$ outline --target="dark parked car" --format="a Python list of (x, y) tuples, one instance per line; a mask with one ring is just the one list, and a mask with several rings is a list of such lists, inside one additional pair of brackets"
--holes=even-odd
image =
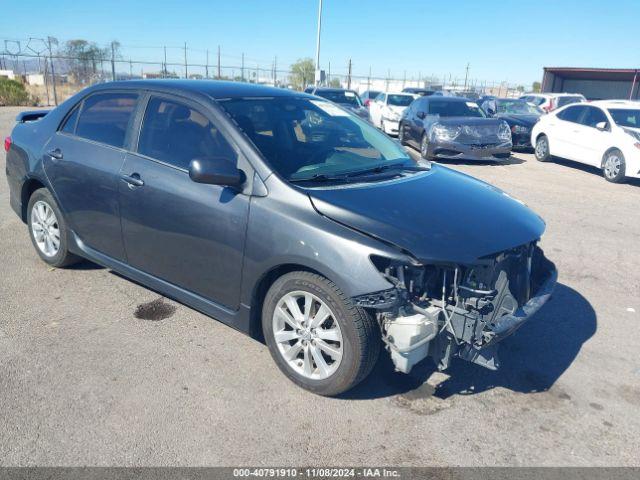
[(495, 118), (488, 118), (476, 103), (466, 98), (452, 97), (422, 97), (413, 102), (409, 108), (404, 112), (399, 124), (399, 141), (403, 144), (410, 144), (420, 149), (421, 156), (425, 159), (434, 159), (501, 160), (509, 157), (511, 150), (511, 132), (507, 123), (503, 120)]
[(318, 394), (335, 395), (352, 387), (370, 373), (382, 346), (388, 350), (397, 369), (407, 373), (415, 363), (430, 355), (442, 370), (455, 356), (493, 369), (497, 367), (496, 344), (532, 316), (549, 297), (557, 272), (536, 244), (546, 227), (542, 219), (518, 201), (490, 185), (438, 165), (417, 166), (400, 146), (369, 124), (324, 99), (286, 90), (240, 83), (201, 81), (160, 80), (116, 82), (88, 87), (50, 112), (24, 112), (5, 144), (11, 206), (28, 227), (37, 254), (48, 264), (58, 268), (86, 258), (258, 338), (263, 337), (278, 367), (295, 383)]
[(382, 92), (380, 91), (371, 90), (367, 90), (360, 95), (360, 97), (364, 105), (364, 106), (369, 107), (371, 102)]
[(434, 90), (422, 88), (408, 87), (407, 87), (402, 90), (403, 93), (410, 93), (415, 95), (424, 96), (430, 96), (434, 95), (438, 96), (442, 96), (442, 92)]
[(531, 130), (543, 113), (543, 111), (521, 99), (494, 98), (484, 101), (481, 105), (481, 107), (489, 117), (499, 118), (507, 122), (511, 130), (513, 148), (527, 149), (532, 148), (531, 141)]
[(369, 112), (356, 92), (352, 90), (324, 87), (308, 87), (304, 92), (324, 98), (345, 108), (346, 108), (365, 120), (370, 121), (370, 117)]

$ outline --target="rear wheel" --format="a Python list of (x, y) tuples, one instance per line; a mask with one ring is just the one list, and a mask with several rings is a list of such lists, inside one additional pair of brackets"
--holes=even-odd
[(540, 135), (536, 140), (535, 148), (534, 153), (537, 160), (541, 162), (548, 162), (551, 158), (548, 139), (545, 135)]
[(64, 267), (77, 262), (81, 259), (68, 251), (67, 225), (54, 199), (46, 188), (37, 189), (31, 196), (28, 205), (28, 215), (27, 222), (32, 242), (40, 258), (50, 265), (56, 267)]
[(603, 162), (603, 174), (606, 180), (615, 183), (619, 183), (624, 182), (626, 166), (624, 156), (620, 150), (615, 149), (606, 153)]
[(363, 309), (354, 305), (335, 284), (320, 275), (308, 272), (291, 272), (276, 280), (267, 293), (263, 307), (262, 322), (264, 337), (274, 360), (282, 372), (295, 383), (304, 388), (320, 395), (332, 396), (349, 390), (368, 375), (376, 362), (379, 353), (381, 340), (376, 321)]

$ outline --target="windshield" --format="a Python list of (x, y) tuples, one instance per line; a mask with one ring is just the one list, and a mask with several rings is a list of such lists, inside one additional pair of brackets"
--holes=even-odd
[(366, 98), (372, 99), (378, 96), (381, 92), (379, 91), (367, 91), (369, 92), (365, 92), (365, 95), (368, 97)]
[(636, 128), (640, 128), (640, 109), (610, 109), (608, 110), (616, 124), (625, 127)]
[(415, 98), (411, 95), (388, 94), (388, 105), (395, 106), (409, 106)]
[(319, 90), (315, 92), (315, 95), (325, 98), (335, 103), (357, 107), (362, 106), (359, 96), (355, 92), (349, 91), (325, 91)]
[(484, 117), (486, 116), (482, 110), (478, 106), (475, 102), (456, 101), (438, 100), (430, 100), (429, 105), (429, 115), (438, 115), (442, 117)]
[(501, 101), (496, 101), (497, 113), (515, 115), (538, 115), (541, 113), (539, 109), (528, 103), (522, 100), (499, 100)]
[(579, 103), (584, 101), (584, 98), (581, 96), (559, 96), (557, 99), (557, 108), (567, 105), (575, 103)]
[(404, 149), (368, 123), (327, 101), (288, 96), (265, 98), (238, 98), (219, 100), (220, 104), (250, 139), (275, 170), (286, 179), (296, 181), (363, 171), (394, 163), (412, 163)]

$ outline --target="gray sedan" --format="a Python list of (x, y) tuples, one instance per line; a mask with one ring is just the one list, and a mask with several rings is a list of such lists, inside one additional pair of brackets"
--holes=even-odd
[(402, 144), (410, 144), (420, 149), (421, 156), (425, 159), (501, 160), (510, 157), (512, 146), (511, 132), (507, 122), (498, 118), (488, 118), (475, 102), (468, 99), (455, 97), (421, 97), (412, 103), (409, 109), (405, 111), (399, 125), (399, 139)]

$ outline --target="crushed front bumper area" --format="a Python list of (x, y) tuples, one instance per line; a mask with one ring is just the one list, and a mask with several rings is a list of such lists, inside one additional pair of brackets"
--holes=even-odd
[(354, 299), (358, 305), (372, 310), (379, 320), (383, 340), (398, 371), (408, 373), (415, 364), (430, 355), (440, 370), (446, 369), (455, 356), (491, 369), (498, 369), (497, 344), (515, 331), (533, 316), (549, 299), (557, 281), (557, 271), (553, 263), (545, 258), (541, 249), (532, 243), (479, 260), (477, 265), (455, 266), (379, 265), (387, 278), (394, 283), (395, 288)]
[(509, 158), (511, 154), (512, 146), (512, 142), (480, 142), (472, 144), (452, 141), (453, 142), (433, 141), (429, 143), (427, 155), (428, 153), (429, 158), (476, 160), (482, 161), (489, 160), (503, 160)]

